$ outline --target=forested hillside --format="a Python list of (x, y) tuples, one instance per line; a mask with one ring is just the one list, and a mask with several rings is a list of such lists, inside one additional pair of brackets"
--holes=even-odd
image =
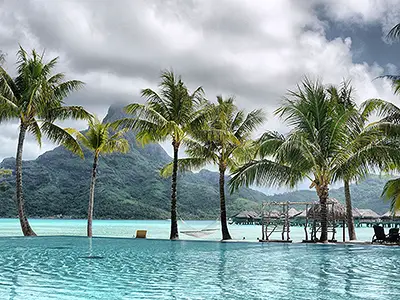
[[(136, 144), (134, 133), (127, 133), (126, 137), (129, 141), (131, 148), (128, 154), (114, 154), (101, 157), (100, 161), (98, 183), (96, 189), (95, 218), (150, 219), (162, 219), (169, 218), (170, 180), (159, 177), (159, 169), (171, 159), (160, 145), (156, 144), (149, 145), (143, 148)], [(85, 152), (85, 161), (61, 147), (59, 147), (42, 155), (35, 160), (24, 162), (24, 186), (27, 212), (30, 217), (50, 217), (58, 215), (77, 218), (86, 217), (92, 157), (89, 152)], [(196, 173), (179, 174), (179, 190), (178, 211), (183, 218), (216, 218), (219, 210), (218, 181), (218, 174), (207, 170)], [(314, 190), (303, 190), (268, 196), (252, 189), (242, 188), (239, 192), (227, 196), (228, 215), (232, 215), (242, 210), (258, 210), (262, 201), (304, 201), (317, 200)], [(382, 188), (389, 177), (372, 175), (358, 185), (351, 185), (354, 207), (370, 208), (380, 213), (388, 211), (388, 204), (379, 199)], [(10, 176), (2, 179), (0, 194), (0, 217), (13, 217), (17, 215), (14, 200), (14, 177)], [(120, 107), (111, 107), (104, 121), (111, 121), (124, 116)], [(331, 196), (344, 201), (343, 188), (330, 190)], [(14, 159), (10, 158), (1, 162), (0, 167), (14, 169)]]
[[(98, 182), (96, 187), (95, 218), (151, 219), (158, 219), (169, 218), (170, 212), (170, 179), (160, 178), (159, 171), (160, 167), (168, 163), (171, 159), (160, 145), (154, 144), (143, 147), (137, 145), (134, 134), (130, 132), (125, 135), (130, 144), (131, 149), (128, 154), (115, 154), (100, 157)], [(82, 218), (86, 216), (92, 160), (92, 156), (89, 152), (85, 152), (85, 161), (61, 147), (57, 148), (45, 153), (35, 160), (24, 162), (24, 186), (27, 214), (32, 217), (49, 217), (59, 215), (71, 217)], [(215, 218), (218, 214), (219, 206), (218, 173), (203, 170), (198, 173), (179, 174), (178, 198), (179, 196), (178, 211), (183, 218)], [(263, 193), (243, 187), (239, 192), (227, 196), (228, 214), (244, 209), (255, 209), (266, 197)], [(14, 175), (3, 179), (2, 187), (0, 191), (0, 217), (16, 217), (16, 210), (13, 198), (14, 194)], [(124, 116), (120, 107), (111, 107), (105, 121), (115, 120)], [(13, 158), (3, 160), (0, 167), (13, 169), (15, 163)]]

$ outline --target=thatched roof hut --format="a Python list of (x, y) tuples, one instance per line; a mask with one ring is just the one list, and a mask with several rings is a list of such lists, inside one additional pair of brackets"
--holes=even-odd
[(293, 218), (298, 216), (303, 212), (298, 211), (294, 208), (290, 208), (288, 211), (288, 214), (289, 218)]
[[(336, 220), (345, 220), (346, 218), (346, 210), (344, 205), (340, 203), (337, 199), (333, 198), (329, 198), (327, 204), (327, 211), (328, 219), (331, 220), (335, 219)], [(321, 218), (320, 214), (321, 212), (321, 208), (319, 203), (314, 205), (309, 209), (308, 214), (308, 218), (312, 219), (314, 218), (318, 220), (322, 219)]]
[(399, 213), (400, 212), (396, 212), (396, 214), (394, 217), (393, 214), (391, 211), (387, 211), (387, 212), (379, 217), (384, 220), (394, 219), (398, 219), (400, 218)]
[(379, 219), (380, 217), (377, 213), (370, 209), (357, 209), (361, 216), (361, 219)]
[(296, 216), (296, 218), (303, 219), (305, 219), (307, 215), (307, 211), (305, 208), (300, 214)]
[(247, 219), (255, 219), (260, 217), (258, 213), (254, 211), (243, 211), (236, 214), (237, 215), (232, 216), (232, 218)]
[(362, 215), (361, 214), (357, 208), (353, 208), (352, 210), (352, 214), (353, 218), (361, 218)]

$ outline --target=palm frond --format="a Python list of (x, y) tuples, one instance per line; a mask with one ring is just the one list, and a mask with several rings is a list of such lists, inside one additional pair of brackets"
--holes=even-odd
[(396, 25), (395, 25), (388, 33), (386, 37), (388, 38), (386, 39), (393, 40), (398, 40), (400, 37), (400, 23)]
[(28, 132), (30, 132), (35, 138), (40, 147), (42, 146), (42, 133), (39, 125), (37, 121), (35, 120), (33, 120), (32, 123), (29, 124), (28, 128)]
[(61, 144), (67, 149), (83, 158), (84, 155), (82, 150), (79, 144), (75, 138), (69, 133), (67, 131), (51, 122), (44, 121), (41, 126), (41, 130), (44, 135), (51, 141), (56, 144)]
[[(187, 172), (187, 171), (199, 169), (203, 167), (208, 163), (207, 159), (201, 158), (183, 158), (178, 160), (178, 170), (181, 172)], [(173, 169), (173, 165), (174, 164), (170, 163), (166, 165), (160, 170), (160, 175), (166, 178), (171, 176), (172, 174)]]
[(390, 180), (385, 184), (381, 197), (383, 197), (386, 201), (390, 201), (391, 207), (391, 211), (393, 215), (400, 211), (400, 178)]

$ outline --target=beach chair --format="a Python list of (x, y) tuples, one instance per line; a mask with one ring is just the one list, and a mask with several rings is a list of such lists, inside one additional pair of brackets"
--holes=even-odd
[(372, 239), (372, 243), (376, 243), (375, 242), (379, 243), (383, 243), (388, 241), (388, 235), (386, 235), (383, 227), (378, 225), (375, 225), (373, 226), (374, 230), (374, 235)]
[(388, 241), (392, 243), (398, 243), (400, 240), (399, 232), (399, 228), (390, 228), (389, 231)]
[(147, 234), (147, 230), (137, 230), (136, 233), (136, 238), (146, 238)]

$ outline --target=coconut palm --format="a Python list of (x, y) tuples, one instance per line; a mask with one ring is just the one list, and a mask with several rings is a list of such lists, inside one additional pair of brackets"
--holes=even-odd
[(389, 180), (385, 185), (383, 189), (382, 196), (386, 201), (390, 201), (390, 209), (392, 214), (395, 215), (400, 211), (400, 178), (396, 178), (396, 179)]
[[(198, 169), (208, 164), (214, 164), (218, 166), (219, 172), (220, 212), (220, 217), (222, 233), (222, 239), (227, 240), (231, 239), (227, 224), (225, 197), (225, 179), (226, 171), (235, 169), (241, 163), (250, 158), (252, 147), (251, 135), (254, 131), (264, 120), (264, 113), (260, 110), (255, 110), (246, 115), (244, 111), (239, 109), (235, 106), (233, 98), (223, 99), (222, 96), (217, 96), (217, 104), (212, 107), (209, 119), (205, 127), (195, 131), (192, 134), (193, 139), (185, 141), (186, 153), (190, 156), (179, 160), (179, 167), (182, 171), (193, 169)], [(172, 163), (162, 169), (161, 174), (165, 176), (170, 174), (172, 170)]]
[(287, 135), (269, 131), (263, 134), (259, 141), (258, 159), (249, 162), (236, 170), (230, 184), (233, 189), (243, 185), (257, 184), (293, 187), (302, 180), (308, 179), (312, 182), (310, 188), (315, 188), (321, 205), (321, 232), (320, 241), (324, 242), (328, 240), (327, 231), (327, 201), (329, 194), (329, 185), (334, 181), (336, 160), (341, 153), (343, 142), (347, 139), (346, 135), (353, 112), (344, 111), (336, 112), (324, 87), (319, 81), (312, 82), (306, 78), (298, 87), (297, 91), (290, 91), (283, 104), (276, 112), (292, 129)]
[[(387, 74), (385, 75), (380, 76), (377, 78), (385, 78), (390, 80), (394, 89), (394, 93), (396, 94), (400, 94), (400, 75)], [(389, 41), (398, 41), (400, 37), (400, 23), (396, 25), (388, 32), (388, 33), (386, 37)]]
[(367, 123), (372, 112), (378, 112), (379, 108), (384, 108), (384, 103), (380, 100), (374, 99), (364, 102), (360, 108), (357, 107), (352, 98), (352, 94), (353, 90), (349, 82), (344, 81), (339, 89), (332, 87), (328, 89), (332, 103), (335, 107), (335, 113), (341, 114), (345, 111), (353, 111), (354, 113), (348, 128), (347, 139), (343, 144), (342, 155), (338, 155), (336, 169), (334, 179), (343, 181), (346, 204), (346, 216), (350, 240), (356, 240), (356, 235), (353, 219), (350, 186), (350, 181), (359, 181), (363, 179), (371, 172), (390, 169), (399, 162), (399, 153), (398, 149), (400, 145), (397, 139), (390, 136), (385, 128), (383, 120), (381, 123)]
[(123, 138), (124, 130), (120, 130), (111, 134), (110, 129), (111, 123), (101, 123), (97, 117), (95, 117), (89, 121), (89, 128), (86, 132), (82, 133), (76, 130), (70, 128), (66, 130), (74, 136), (85, 147), (94, 153), (94, 157), (92, 171), (88, 211), (87, 236), (92, 238), (92, 228), (94, 201), (95, 187), (99, 156), (103, 154), (118, 152), (125, 153), (129, 150), (129, 144), (127, 140)]
[(176, 208), (177, 204), (177, 179), (178, 157), (179, 148), (190, 132), (203, 125), (208, 111), (204, 108), (205, 104), (203, 88), (199, 87), (191, 94), (179, 75), (178, 77), (171, 71), (163, 71), (161, 74), (161, 81), (159, 85), (159, 93), (149, 88), (142, 90), (141, 95), (147, 100), (146, 104), (133, 103), (125, 107), (126, 112), (133, 115), (133, 118), (125, 118), (114, 123), (115, 127), (120, 127), (137, 130), (137, 140), (143, 144), (154, 142), (159, 142), (171, 139), (173, 150), (173, 163), (171, 193), (171, 224), (170, 239), (179, 239)]
[(30, 56), (21, 46), (17, 54), (18, 58), (17, 69), (17, 76), (13, 78), (0, 66), (0, 122), (7, 121), (13, 119), (19, 119), (19, 134), (16, 159), (16, 188), (18, 213), (22, 231), (25, 236), (36, 236), (28, 221), (25, 213), (22, 180), (22, 156), (25, 137), (27, 132), (33, 134), (40, 146), (41, 145), (42, 135), (46, 136), (50, 140), (58, 144), (62, 143), (69, 149), (82, 155), (78, 144), (72, 136), (54, 122), (65, 120), (70, 118), (75, 119), (87, 119), (91, 116), (81, 106), (64, 106), (63, 100), (73, 91), (81, 87), (83, 83), (75, 80), (65, 81), (65, 77), (63, 73), (52, 74), (57, 62), (57, 57), (45, 63), (43, 59), (43, 55), (39, 55), (34, 49)]

